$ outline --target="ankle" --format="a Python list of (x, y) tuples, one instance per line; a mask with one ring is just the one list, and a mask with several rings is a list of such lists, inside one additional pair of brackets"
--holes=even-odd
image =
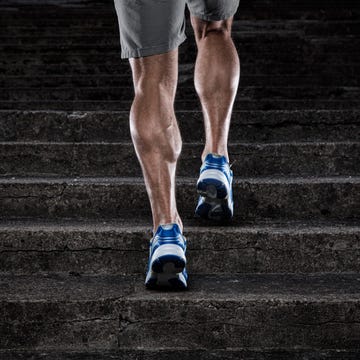
[(228, 152), (224, 151), (210, 151), (206, 150), (202, 152), (201, 159), (203, 163), (207, 155), (208, 154), (210, 153), (222, 156), (226, 156), (224, 157), (228, 160), (226, 161), (229, 162), (229, 159)]
[(178, 216), (174, 217), (176, 218), (170, 218), (161, 220), (154, 223), (153, 232), (154, 233), (156, 232), (160, 224), (161, 225), (162, 225), (174, 223), (178, 224), (181, 231), (182, 233), (183, 231), (183, 224), (180, 217)]

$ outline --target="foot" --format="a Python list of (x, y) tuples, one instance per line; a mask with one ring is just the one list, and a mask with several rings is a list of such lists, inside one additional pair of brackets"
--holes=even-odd
[(186, 289), (188, 276), (185, 266), (186, 266), (186, 259), (185, 254), (187, 241), (177, 223), (160, 224), (158, 228), (150, 242), (149, 251), (149, 258), (145, 284), (146, 287), (151, 289), (160, 288)]
[(197, 184), (197, 192), (200, 194), (195, 212), (195, 216), (203, 218), (221, 221), (222, 220), (227, 220), (233, 217), (233, 198), (232, 189), (233, 173), (227, 160), (226, 157), (215, 153), (208, 153), (200, 169), (200, 175)]

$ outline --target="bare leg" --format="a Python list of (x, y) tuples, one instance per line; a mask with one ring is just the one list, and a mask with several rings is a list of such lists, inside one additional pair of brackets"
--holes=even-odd
[(191, 15), (191, 22), (194, 30), (198, 51), (195, 67), (194, 84), (202, 105), (206, 138), (206, 143), (202, 155), (202, 162), (208, 152), (214, 152), (225, 156), (229, 162), (227, 146), (232, 109), (238, 87), (240, 75), (240, 63), (238, 53), (231, 37), (231, 28), (233, 17), (222, 21), (204, 21)]
[(168, 53), (138, 58), (130, 58), (129, 61), (132, 69), (135, 97), (130, 112), (130, 130), (136, 153), (141, 166), (147, 191), (151, 206), (153, 218), (153, 232), (161, 224), (177, 222), (183, 231), (183, 225), (177, 210), (175, 195), (175, 177), (177, 161), (182, 149), (182, 141), (174, 110), (174, 103), (178, 74), (178, 48)]

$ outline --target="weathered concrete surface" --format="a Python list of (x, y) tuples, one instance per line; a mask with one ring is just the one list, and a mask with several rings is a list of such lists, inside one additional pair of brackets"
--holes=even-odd
[[(50, 176), (56, 175), (61, 176), (115, 176), (142, 177), (142, 171), (132, 143), (106, 143), (102, 142), (78, 143), (5, 142), (0, 144), (0, 175), (5, 176)], [(294, 175), (313, 176), (356, 175), (360, 173), (360, 142), (313, 143), (305, 142), (299, 143), (290, 142), (286, 143), (254, 144), (245, 143), (229, 144), (228, 149), (233, 172), (245, 177), (254, 176)], [(177, 176), (198, 176), (201, 163), (201, 155), (205, 144), (184, 143), (177, 167)]]
[[(0, 213), (2, 218), (11, 217), (42, 217), (109, 218), (124, 217), (129, 218), (133, 216), (150, 215), (150, 206), (143, 178), (124, 178), (120, 177), (104, 178), (81, 177), (77, 178), (27, 178), (0, 178)], [(274, 219), (360, 219), (360, 177), (272, 177), (240, 178), (234, 178), (233, 187), (235, 224), (242, 220), (257, 220), (265, 218)], [(185, 218), (193, 218), (198, 196), (196, 189), (196, 178), (177, 177), (176, 185), (177, 197), (177, 203), (180, 214)]]
[[(309, 222), (259, 223), (226, 227), (222, 226), (205, 227), (195, 221), (184, 221), (184, 234), (188, 240), (187, 257), (187, 269), (192, 273), (243, 273), (257, 272), (261, 273), (278, 272), (303, 273), (316, 272), (360, 272), (360, 226), (349, 223), (313, 223)], [(148, 243), (152, 236), (152, 226), (150, 216), (148, 221), (139, 219), (116, 221), (90, 221), (58, 220), (48, 221), (31, 220), (4, 221), (0, 223), (0, 272), (23, 274), (56, 271), (96, 274), (145, 274), (148, 258)], [(218, 261), (222, 257), (227, 261)]]
[(175, 358), (179, 358), (183, 360), (191, 360), (195, 359), (202, 360), (305, 360), (358, 360), (360, 354), (360, 350), (320, 350), (316, 351), (306, 350), (271, 350), (267, 349), (259, 350), (234, 349), (222, 350), (195, 350), (174, 349), (170, 350), (127, 350), (92, 352), (81, 352), (73, 351), (69, 352), (49, 351), (0, 351), (0, 359), (2, 355), (7, 360), (33, 360), (37, 359), (46, 360), (61, 360), (65, 359), (72, 360), (112, 360), (116, 359), (131, 360), (172, 360)]
[(5, 349), (54, 349), (58, 350), (141, 349), (170, 349), (174, 348), (195, 349), (259, 348), (308, 349), (358, 349), (360, 338), (360, 279), (358, 274), (321, 274), (313, 275), (248, 274), (207, 276), (193, 275), (189, 281), (189, 290), (184, 292), (164, 292), (145, 290), (142, 276), (123, 277), (119, 276), (74, 276), (53, 273), (48, 275), (23, 276), (1, 275), (0, 280), (1, 325), (0, 348)]
[[(320, 110), (258, 111), (233, 111), (229, 139), (230, 144), (241, 141), (249, 143), (260, 142), (274, 142), (305, 141), (309, 142), (326, 141), (334, 142), (343, 141), (358, 141), (360, 137), (360, 110)], [(0, 111), (0, 141), (32, 141), (77, 142), (100, 141), (108, 142), (131, 141), (129, 125), (129, 111), (87, 111), (75, 112), (53, 111)], [(204, 142), (204, 128), (202, 111), (182, 111), (178, 110), (176, 115), (184, 142)]]

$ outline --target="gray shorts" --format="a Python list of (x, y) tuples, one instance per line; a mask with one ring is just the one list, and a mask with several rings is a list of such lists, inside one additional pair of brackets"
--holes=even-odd
[(187, 5), (191, 14), (201, 19), (210, 21), (227, 19), (235, 14), (239, 5), (239, 0), (114, 0), (118, 19), (120, 36), (121, 58), (141, 57), (168, 52), (176, 48), (187, 39), (185, 32), (185, 5)]

